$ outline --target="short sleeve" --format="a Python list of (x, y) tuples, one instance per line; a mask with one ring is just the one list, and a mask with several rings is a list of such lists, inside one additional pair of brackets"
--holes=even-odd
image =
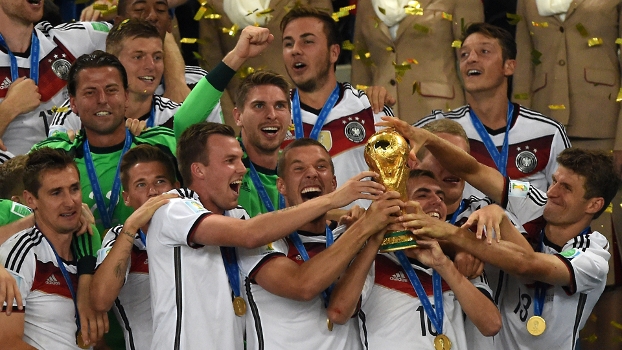
[(577, 248), (569, 247), (556, 255), (567, 265), (571, 274), (571, 281), (570, 285), (563, 288), (570, 295), (577, 293), (585, 293), (602, 286), (602, 282), (606, 277), (609, 270), (608, 261), (610, 257), (608, 250), (609, 245), (605, 237), (599, 234), (593, 233), (583, 239), (591, 241), (582, 246), (586, 248)]
[(364, 306), (370, 295), (372, 291), (373, 287), (375, 283), (375, 268), (376, 262), (374, 261), (371, 266), (366, 277), (363, 288), (361, 294), (361, 306)]
[(288, 252), (288, 245), (284, 238), (282, 239), (254, 249), (237, 248), (238, 260), (240, 271), (243, 276), (252, 277), (259, 271), (264, 263), (276, 256), (287, 256)]
[(154, 216), (158, 216), (162, 221), (161, 231), (157, 236), (158, 241), (163, 245), (172, 246), (186, 245), (195, 248), (190, 241), (191, 236), (202, 218), (210, 213), (200, 202), (194, 199), (183, 198), (173, 199), (166, 205), (157, 210)]
[[(18, 252), (17, 248), (20, 243), (23, 245), (23, 238), (24, 234), (15, 234), (0, 247), (0, 262), (2, 262), (3, 266), (15, 279), (23, 301), (24, 306), (26, 306), (27, 298), (31, 290), (33, 284), (36, 265), (36, 257), (32, 249), (28, 249), (27, 252), (22, 254)], [(17, 305), (14, 300), (14, 309)], [(6, 306), (6, 303), (3, 304), (3, 310)]]

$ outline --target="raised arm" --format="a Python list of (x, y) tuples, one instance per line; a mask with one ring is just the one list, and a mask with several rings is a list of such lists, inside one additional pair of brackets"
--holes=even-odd
[(164, 73), (165, 89), (163, 96), (168, 98), (173, 101), (181, 104), (189, 94), (191, 90), (186, 83), (185, 76), (185, 63), (180, 50), (172, 34), (167, 32), (165, 35), (163, 46), (164, 58)]

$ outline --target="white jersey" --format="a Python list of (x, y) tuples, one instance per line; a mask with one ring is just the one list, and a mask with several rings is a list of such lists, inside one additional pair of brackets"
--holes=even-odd
[[(277, 257), (286, 257), (299, 264), (303, 264), (303, 259), (293, 244), (289, 239), (282, 239), (265, 246), (255, 249), (247, 249), (237, 248), (240, 270), (245, 279), (247, 301), (250, 307), (246, 318), (247, 340), (247, 349), (251, 350), (268, 349), (308, 349), (319, 350), (350, 349), (354, 350), (362, 348), (358, 335), (356, 320), (352, 319), (343, 325), (334, 325), (332, 332), (327, 329), (327, 321), (328, 317), (321, 294), (309, 301), (298, 301), (278, 296), (267, 291), (254, 281), (254, 277), (267, 260)], [(298, 232), (311, 259), (325, 249), (326, 239), (325, 235), (313, 236)], [(340, 227), (334, 230), (333, 235), (338, 236), (345, 227)]]
[[(507, 166), (507, 176), (514, 179), (531, 182), (535, 186), (545, 192), (551, 182), (551, 178), (557, 167), (556, 156), (571, 145), (563, 125), (537, 112), (514, 103), (514, 114), (508, 140), (509, 144)], [(481, 163), (496, 169), (496, 166), (471, 120), (470, 109), (468, 105), (449, 112), (435, 111), (415, 124), (415, 126), (422, 126), (434, 120), (448, 118), (461, 124), (469, 138), (470, 154)], [(497, 130), (486, 129), (496, 147), (500, 152), (504, 142), (506, 126)], [(472, 195), (484, 198), (483, 194), (469, 185), (465, 189), (465, 197)]]
[(11, 152), (5, 151), (0, 150), (0, 164), (3, 164), (10, 159), (15, 157)]
[[(363, 289), (359, 319), (360, 336), (367, 349), (392, 349), (425, 350), (434, 349), (434, 338), (438, 333), (428, 318), (420, 301), (405, 272), (393, 254), (379, 254), (376, 259), (368, 275)], [(467, 349), (467, 342), (464, 329), (465, 319), (462, 309), (455, 295), (443, 280), (442, 284), (443, 296), (443, 332), (452, 342), (451, 350), (462, 350)], [(432, 305), (435, 304), (432, 285), (432, 269), (413, 262), (412, 265)], [(470, 281), (481, 291), (490, 298), (491, 292), (484, 275)]]
[[(15, 278), (23, 300), (24, 310), (24, 332), (23, 341), (39, 349), (80, 349), (76, 344), (76, 336), (77, 328), (75, 318), (75, 308), (69, 287), (60, 269), (55, 255), (51, 246), (41, 231), (36, 228), (30, 228), (17, 233), (8, 239), (0, 248), (0, 261), (3, 265)], [(77, 288), (78, 282), (76, 263), (63, 261), (64, 266), (69, 275), (73, 288)], [(20, 312), (14, 304), (12, 312)]]
[[(3, 142), (11, 153), (17, 155), (27, 153), (33, 145), (45, 139), (48, 134), (50, 121), (54, 112), (68, 97), (66, 86), (69, 69), (71, 65), (79, 56), (90, 53), (97, 49), (104, 50), (106, 37), (111, 25), (104, 22), (86, 22), (68, 23), (53, 27), (47, 22), (41, 22), (35, 26), (35, 32), (40, 42), (39, 65), (39, 82), (38, 86), (41, 97), (41, 104), (33, 111), (17, 116), (8, 126), (2, 137)], [(0, 102), (4, 99), (11, 83), (10, 59), (4, 47), (0, 47)], [(29, 77), (30, 71), (30, 51), (27, 58), (16, 55), (19, 77)]]
[[(335, 168), (335, 174), (338, 185), (342, 185), (349, 179), (363, 171), (370, 170), (364, 159), (364, 148), (370, 136), (380, 129), (374, 126), (375, 122), (380, 122), (382, 116), (393, 116), (391, 109), (385, 106), (382, 112), (374, 115), (368, 98), (364, 92), (356, 89), (348, 83), (340, 83), (340, 98), (329, 114), (318, 137), (318, 141), (322, 143), (331, 155)], [(320, 111), (311, 108), (301, 103), (301, 113), (305, 138), (310, 136), (311, 131), (317, 120)], [(291, 128), (286, 135), (283, 147), (295, 139), (295, 132)], [(357, 204), (362, 207), (367, 208), (371, 202), (365, 200), (357, 200), (351, 204)]]
[[(168, 192), (179, 194), (181, 198), (174, 198), (156, 211), (152, 219), (147, 236), (147, 244), (149, 257), (153, 318), (153, 337), (151, 349), (182, 349), (186, 350), (201, 349), (220, 349), (243, 350), (244, 319), (235, 315), (232, 304), (232, 294), (219, 246), (203, 246), (192, 243), (192, 238), (199, 223), (209, 215), (214, 215), (203, 207), (195, 192), (185, 189), (179, 189)], [(244, 219), (248, 219), (246, 212), (240, 208), (224, 212), (226, 216)]]
[[(138, 237), (134, 240), (134, 244), (130, 256), (130, 262), (125, 273), (125, 281), (114, 304), (113, 309), (119, 323), (123, 328), (126, 347), (129, 350), (150, 348), (153, 334), (152, 326), (151, 301), (148, 260), (146, 247)], [(104, 238), (101, 249), (97, 253), (97, 267), (103, 262), (122, 230), (123, 224), (110, 229)]]
[[(197, 66), (185, 66), (185, 80), (187, 85), (191, 90), (200, 80), (200, 79), (207, 75), (208, 72), (201, 68)], [(159, 95), (163, 95), (165, 90), (165, 83), (160, 83), (156, 90), (154, 94)]]

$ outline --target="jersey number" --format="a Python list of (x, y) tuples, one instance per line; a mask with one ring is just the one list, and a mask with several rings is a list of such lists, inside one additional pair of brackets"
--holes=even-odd
[(529, 311), (528, 311), (532, 301), (530, 295), (525, 293), (521, 293), (521, 291), (519, 288), (519, 300), (514, 311), (514, 313), (519, 315), (520, 319), (522, 322), (526, 322), (527, 319), (529, 314)]
[(430, 320), (426, 315), (424, 309), (422, 305), (421, 305), (415, 310), (419, 312), (420, 316), (422, 335), (424, 338), (427, 334), (426, 333), (426, 323), (427, 325), (427, 332), (432, 336), (437, 336), (438, 334), (437, 332), (432, 325)]

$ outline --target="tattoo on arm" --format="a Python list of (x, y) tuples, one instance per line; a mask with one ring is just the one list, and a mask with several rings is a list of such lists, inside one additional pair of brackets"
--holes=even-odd
[(270, 213), (275, 214), (278, 212), (282, 212), (291, 210), (297, 207), (299, 205), (293, 205), (295, 206), (290, 206), (285, 208), (279, 209), (278, 211), (274, 211)]

